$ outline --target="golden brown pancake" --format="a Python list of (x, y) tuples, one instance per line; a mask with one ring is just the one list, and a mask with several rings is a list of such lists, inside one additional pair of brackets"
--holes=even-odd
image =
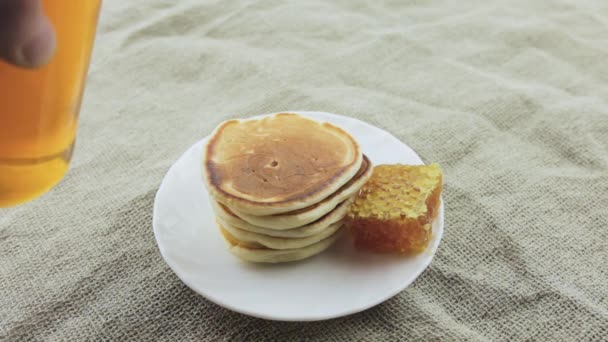
[(222, 235), (227, 242), (228, 243), (233, 246), (237, 246), (243, 248), (252, 250), (255, 249), (267, 249), (266, 247), (258, 243), (252, 242), (246, 242), (238, 240), (238, 239), (231, 234), (220, 225), (218, 224)]
[(234, 227), (219, 219), (216, 219), (217, 223), (223, 230), (227, 232), (233, 237), (242, 243), (251, 244), (256, 248), (258, 244), (271, 249), (282, 250), (289, 249), (302, 248), (319, 242), (331, 236), (343, 226), (343, 222), (339, 221), (327, 227), (316, 235), (300, 238), (296, 238), (274, 237), (244, 230)]
[(316, 221), (307, 225), (290, 229), (280, 230), (261, 227), (253, 225), (243, 220), (223, 205), (215, 201), (211, 201), (213, 209), (216, 214), (218, 219), (231, 226), (248, 231), (274, 237), (295, 238), (301, 238), (316, 235), (325, 229), (330, 225), (340, 221), (344, 218), (355, 197), (352, 197), (338, 205), (335, 209)]
[(322, 252), (331, 246), (341, 235), (342, 229), (340, 229), (332, 235), (321, 241), (305, 247), (299, 248), (278, 250), (255, 246), (251, 247), (248, 244), (238, 240), (227, 231), (220, 227), (223, 236), (228, 245), (229, 252), (234, 255), (245, 261), (251, 262), (270, 263), (292, 262), (308, 258)]
[(355, 195), (371, 176), (373, 172), (373, 168), (371, 162), (364, 155), (364, 160), (357, 174), (337, 191), (320, 202), (308, 207), (291, 212), (282, 214), (267, 216), (259, 216), (247, 214), (231, 208), (232, 212), (245, 221), (257, 226), (272, 229), (282, 230), (291, 229), (309, 224), (317, 220), (336, 208), (339, 204)]
[(219, 202), (239, 212), (258, 216), (280, 214), (308, 207), (323, 200), (339, 189), (353, 177), (360, 168), (363, 158), (359, 145), (350, 135), (341, 129), (328, 123), (322, 123), (294, 114), (279, 114), (256, 120), (230, 120), (223, 123), (215, 130), (206, 147), (203, 166), (205, 178), (210, 194)]

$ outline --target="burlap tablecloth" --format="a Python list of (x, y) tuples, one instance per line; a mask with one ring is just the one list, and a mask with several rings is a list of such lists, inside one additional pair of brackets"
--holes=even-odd
[[(77, 149), (69, 175), (54, 191), (30, 204), (0, 212), (0, 340), (190, 340), (297, 341), (301, 340), (360, 341), (407, 340), (607, 340), (608, 327), (608, 1), (441, 1), (177, 1), (169, 0), (105, 1), (83, 107)], [(410, 288), (377, 307), (349, 317), (314, 323), (279, 323), (252, 318), (220, 308), (184, 286), (161, 259), (151, 229), (153, 197), (165, 172), (181, 153), (224, 119), (290, 109), (330, 111), (359, 118), (392, 132), (415, 149), (427, 161), (439, 162), (445, 171), (446, 234), (433, 263)]]

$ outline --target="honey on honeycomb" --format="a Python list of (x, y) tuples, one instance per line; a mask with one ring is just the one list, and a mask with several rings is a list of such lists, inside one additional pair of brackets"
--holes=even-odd
[(347, 216), (346, 223), (353, 235), (356, 249), (377, 252), (408, 254), (416, 254), (424, 250), (428, 245), (432, 231), (431, 227), (440, 205), (440, 196), (442, 188), (442, 173), (437, 163), (428, 165), (379, 165), (374, 168), (373, 175), (360, 191)]

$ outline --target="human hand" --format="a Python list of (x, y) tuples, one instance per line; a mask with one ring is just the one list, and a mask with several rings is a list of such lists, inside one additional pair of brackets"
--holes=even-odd
[(40, 0), (0, 0), (0, 59), (4, 60), (15, 65), (27, 68), (33, 68), (42, 66), (50, 60), (55, 50), (56, 42), (53, 27), (44, 13)]

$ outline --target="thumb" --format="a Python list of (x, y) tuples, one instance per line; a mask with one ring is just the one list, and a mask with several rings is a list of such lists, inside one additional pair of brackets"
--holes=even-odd
[(47, 63), (53, 55), (56, 44), (54, 31), (52, 26), (48, 19), (44, 14), (40, 0), (0, 0), (0, 58), (19, 66), (32, 68), (41, 66)]

